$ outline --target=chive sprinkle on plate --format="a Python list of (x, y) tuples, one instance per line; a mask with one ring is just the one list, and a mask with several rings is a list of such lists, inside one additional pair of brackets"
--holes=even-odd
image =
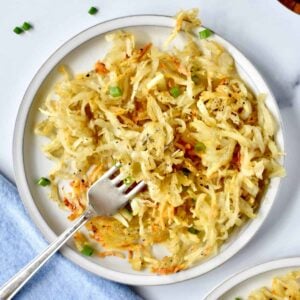
[(15, 27), (13, 31), (17, 34), (19, 35), (19, 34), (23, 33), (23, 29), (22, 28), (17, 26), (18, 27)]
[(116, 86), (112, 86), (110, 87), (109, 88), (109, 94), (113, 97), (118, 97), (122, 96), (122, 91), (120, 87)]
[(37, 184), (44, 187), (47, 186), (51, 184), (51, 181), (47, 178), (45, 177), (41, 177), (41, 178), (37, 180)]
[(190, 227), (189, 229), (188, 227), (188, 232), (192, 233), (193, 234), (198, 234), (199, 232), (200, 231), (194, 228), (195, 227)]
[(89, 11), (87, 12), (91, 15), (95, 15), (98, 11), (99, 10), (95, 7), (90, 7)]
[(206, 148), (205, 144), (201, 142), (197, 142), (194, 147), (194, 151), (197, 152), (205, 152)]
[(209, 37), (213, 34), (213, 31), (207, 28), (199, 32), (199, 35), (200, 39), (205, 39)]
[(175, 86), (170, 89), (170, 94), (175, 98), (177, 98), (180, 94), (180, 90), (178, 86)]
[(32, 25), (28, 22), (24, 22), (22, 26), (22, 29), (26, 31), (30, 30), (32, 27)]
[(28, 22), (25, 21), (22, 26), (16, 26), (13, 30), (15, 33), (19, 35), (20, 34), (24, 33), (24, 31), (28, 31), (28, 30), (32, 29), (33, 26)]
[(87, 256), (91, 256), (93, 254), (94, 250), (91, 246), (86, 244), (86, 246), (85, 244), (80, 252), (84, 255)]

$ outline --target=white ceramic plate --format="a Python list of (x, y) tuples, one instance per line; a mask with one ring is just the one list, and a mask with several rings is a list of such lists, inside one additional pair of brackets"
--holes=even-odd
[[(126, 28), (135, 34), (137, 38), (137, 43), (142, 45), (149, 41), (158, 46), (164, 42), (174, 24), (174, 19), (165, 16), (141, 15), (121, 18), (102, 23), (85, 30), (64, 44), (44, 63), (35, 76), (27, 89), (20, 107), (15, 128), (13, 154), (16, 180), (21, 197), (31, 217), (48, 241), (52, 241), (65, 229), (71, 225), (66, 216), (66, 212), (62, 211), (54, 202), (48, 200), (46, 189), (38, 188), (35, 183), (36, 178), (47, 175), (52, 165), (41, 152), (40, 147), (46, 141), (34, 135), (33, 130), (34, 126), (40, 118), (38, 107), (42, 104), (43, 96), (58, 78), (57, 65), (66, 64), (75, 72), (84, 72), (92, 69), (95, 62), (104, 55), (108, 48), (108, 45), (104, 38), (105, 33), (118, 29)], [(222, 248), (219, 254), (203, 263), (182, 272), (166, 276), (159, 276), (145, 272), (134, 272), (126, 261), (112, 257), (104, 259), (97, 259), (84, 257), (74, 250), (72, 243), (62, 249), (62, 253), (68, 258), (82, 267), (105, 278), (124, 283), (136, 285), (158, 285), (179, 282), (205, 273), (222, 264), (240, 250), (254, 235), (260, 227), (267, 216), (275, 199), (280, 180), (277, 178), (272, 180), (259, 211), (258, 217), (244, 226), (240, 231), (235, 233), (231, 238)], [(262, 77), (252, 64), (233, 46), (215, 34), (213, 38), (223, 45), (231, 53), (235, 60), (237, 68), (240, 74), (256, 94), (262, 92), (267, 94), (267, 105), (280, 125), (277, 137), (278, 144), (283, 149), (283, 140), (280, 115), (275, 99)], [(183, 38), (179, 37), (176, 41), (177, 46), (182, 46)]]
[(238, 297), (242, 299), (247, 299), (247, 297), (251, 292), (264, 286), (271, 288), (272, 278), (276, 276), (281, 276), (286, 274), (291, 271), (300, 269), (300, 257), (293, 258), (287, 258), (273, 261), (262, 264), (246, 270), (242, 272), (236, 274), (222, 283), (208, 295), (205, 299), (208, 300), (232, 300)]

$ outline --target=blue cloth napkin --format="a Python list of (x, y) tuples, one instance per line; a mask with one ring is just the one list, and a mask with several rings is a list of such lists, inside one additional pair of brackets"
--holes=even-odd
[[(136, 295), (129, 287), (103, 279), (86, 271), (81, 269), (71, 262), (64, 258), (61, 254), (57, 253), (25, 286), (16, 296), (15, 299), (33, 299), (37, 300), (58, 299), (92, 299), (111, 300), (128, 299), (139, 300), (143, 298)], [(0, 286), (19, 270), (47, 246), (47, 242), (43, 238), (25, 212), (17, 191), (15, 186), (0, 174), (0, 210), (1, 214), (0, 219)]]

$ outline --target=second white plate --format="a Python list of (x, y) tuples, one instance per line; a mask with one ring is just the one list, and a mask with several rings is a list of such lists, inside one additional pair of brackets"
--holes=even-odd
[(289, 258), (278, 260), (273, 261), (259, 265), (244, 271), (236, 274), (222, 283), (208, 295), (205, 299), (208, 300), (230, 300), (238, 298), (243, 299), (247, 299), (247, 297), (251, 292), (264, 286), (270, 287), (272, 282), (272, 277), (284, 275), (291, 271), (300, 269), (300, 257), (295, 257), (293, 258)]

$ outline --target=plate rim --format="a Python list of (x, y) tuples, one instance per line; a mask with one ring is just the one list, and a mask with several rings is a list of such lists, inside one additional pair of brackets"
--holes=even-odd
[[(13, 158), (14, 172), (17, 186), (23, 203), (27, 212), (36, 226), (41, 232), (43, 236), (48, 242), (52, 242), (57, 236), (45, 220), (36, 205), (29, 188), (24, 166), (24, 156), (23, 149), (25, 134), (25, 129), (28, 116), (34, 97), (40, 86), (56, 64), (67, 55), (82, 44), (97, 36), (109, 31), (115, 30), (126, 27), (139, 26), (159, 26), (172, 27), (170, 24), (175, 22), (174, 18), (170, 16), (157, 14), (138, 14), (115, 18), (98, 23), (86, 29), (71, 37), (53, 52), (45, 61), (36, 72), (29, 84), (25, 92), (19, 107), (14, 128), (13, 141)], [(266, 205), (266, 211), (263, 217), (255, 220), (247, 237), (244, 237), (234, 242), (232, 246), (227, 252), (218, 254), (210, 259), (212, 263), (207, 268), (202, 267), (204, 263), (182, 271), (181, 272), (164, 276), (124, 273), (120, 271), (115, 271), (94, 263), (81, 255), (66, 245), (60, 251), (64, 256), (84, 269), (104, 278), (121, 283), (132, 285), (162, 285), (185, 281), (204, 274), (220, 266), (241, 250), (254, 237), (270, 214), (273, 205), (276, 200), (281, 181), (280, 177), (273, 179), (274, 189), (272, 200), (270, 204)], [(216, 38), (229, 47), (239, 55), (259, 80), (264, 87), (265, 91), (272, 100), (276, 114), (276, 118), (279, 124), (279, 136), (282, 150), (284, 150), (284, 128), (279, 108), (276, 100), (272, 92), (264, 78), (253, 63), (236, 47), (230, 42), (216, 34)], [(118, 22), (125, 22), (129, 23), (117, 27)], [(108, 30), (100, 30), (107, 25), (112, 27)], [(91, 35), (92, 31), (99, 29), (100, 32)], [(139, 20), (138, 25), (131, 22), (135, 20)], [(81, 37), (84, 41), (79, 41)], [(156, 20), (159, 24), (155, 23)]]
[(235, 273), (235, 274), (231, 275), (219, 284), (203, 298), (207, 300), (211, 300), (220, 299), (225, 293), (230, 291), (231, 289), (249, 279), (267, 272), (274, 270), (279, 270), (285, 268), (300, 267), (300, 256), (291, 257), (283, 258), (273, 260), (259, 264)]

